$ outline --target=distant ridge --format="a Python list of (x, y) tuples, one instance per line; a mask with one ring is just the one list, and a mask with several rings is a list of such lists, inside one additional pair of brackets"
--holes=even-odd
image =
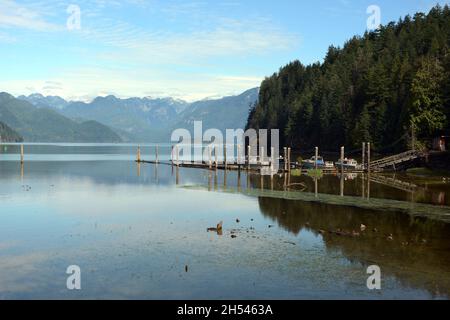
[(25, 141), (30, 142), (112, 142), (122, 142), (120, 136), (108, 127), (95, 121), (82, 121), (78, 122), (62, 115), (56, 111), (45, 107), (37, 108), (28, 102), (23, 100), (17, 99), (7, 93), (0, 93), (0, 121), (7, 125), (21, 135)]
[(258, 99), (259, 88), (253, 88), (239, 95), (212, 99), (208, 99), (190, 103), (182, 100), (170, 98), (150, 98), (152, 97), (120, 99), (113, 95), (95, 98), (91, 103), (81, 102), (69, 102), (59, 97), (51, 96), (46, 97), (40, 94), (34, 94), (27, 96), (21, 96), (17, 99), (28, 102), (40, 110), (51, 109), (63, 116), (78, 122), (95, 121), (112, 129), (123, 141), (134, 142), (169, 142), (172, 129), (181, 127), (191, 129), (193, 121), (204, 121), (204, 128), (216, 128), (222, 130), (229, 128), (241, 128), (245, 127), (250, 108)]

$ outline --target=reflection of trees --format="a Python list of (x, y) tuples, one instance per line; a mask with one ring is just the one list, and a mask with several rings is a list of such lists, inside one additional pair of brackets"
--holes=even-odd
[[(332, 231), (341, 230), (350, 234), (354, 230), (360, 233), (360, 236), (340, 236), (327, 232), (323, 236), (324, 244), (330, 249), (338, 249), (351, 261), (359, 261), (365, 264), (376, 264), (380, 266), (385, 275), (393, 275), (405, 284), (425, 289), (433, 294), (441, 294), (450, 295), (450, 225), (437, 221), (419, 218), (413, 218), (406, 214), (398, 214), (391, 212), (379, 212), (354, 208), (280, 199), (259, 198), (259, 203), (262, 214), (277, 222), (279, 226), (297, 235), (303, 228), (319, 234), (319, 230)], [(366, 231), (360, 232), (361, 223), (367, 226)], [(392, 242), (387, 239), (389, 234), (393, 235)]]

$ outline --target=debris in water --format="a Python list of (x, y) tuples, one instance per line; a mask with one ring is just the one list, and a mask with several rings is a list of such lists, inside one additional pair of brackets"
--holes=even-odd
[(240, 223), (240, 220), (238, 219), (236, 219), (236, 223)]
[(238, 237), (234, 234), (232, 234), (231, 237), (231, 238), (235, 239), (233, 238), (237, 238)]
[(273, 228), (275, 226), (273, 225), (269, 225), (268, 228)]
[(367, 225), (361, 224), (360, 229), (362, 232), (366, 230), (367, 227), (365, 226)]
[(207, 228), (207, 232), (217, 232), (218, 235), (222, 235), (223, 225), (223, 221), (222, 221), (218, 223), (215, 228), (213, 227)]
[(387, 240), (392, 241), (393, 241), (393, 236), (391, 233), (387, 238)]
[(187, 274), (188, 270), (188, 265), (185, 265), (185, 271)]

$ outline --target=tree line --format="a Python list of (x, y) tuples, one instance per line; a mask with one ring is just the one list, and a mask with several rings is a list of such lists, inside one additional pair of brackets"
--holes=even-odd
[(330, 46), (323, 62), (305, 66), (299, 61), (293, 61), (262, 82), (258, 102), (251, 107), (246, 128), (280, 129), (280, 145), (305, 150), (318, 146), (323, 150), (336, 151), (340, 145), (358, 149), (362, 142), (371, 142), (375, 150), (388, 153), (411, 148), (412, 140), (416, 143), (415, 147), (426, 147), (432, 137), (450, 129), (450, 57), (449, 53), (450, 37), (450, 11), (448, 6), (443, 7), (436, 5), (428, 14), (416, 13), (413, 17), (408, 16), (360, 36), (355, 36), (346, 42), (342, 48)]

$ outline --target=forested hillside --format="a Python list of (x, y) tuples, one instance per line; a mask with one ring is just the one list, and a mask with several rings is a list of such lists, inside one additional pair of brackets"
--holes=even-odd
[(398, 151), (410, 147), (412, 131), (419, 145), (425, 145), (432, 136), (450, 128), (449, 88), (450, 84), (450, 11), (448, 6), (442, 7), (436, 6), (427, 14), (417, 13), (412, 17), (408, 16), (395, 23), (393, 22), (363, 36), (356, 36), (349, 40), (342, 48), (330, 47), (323, 63), (304, 66), (300, 61), (295, 61), (280, 69), (278, 73), (264, 80), (261, 86), (258, 104), (251, 110), (247, 127), (256, 128), (280, 128), (281, 145), (289, 145), (303, 150), (318, 146), (324, 150), (336, 151), (342, 145), (357, 149), (363, 141), (370, 141), (378, 151)]
[(0, 143), (3, 142), (22, 142), (23, 140), (23, 138), (16, 132), (4, 123), (0, 122)]

